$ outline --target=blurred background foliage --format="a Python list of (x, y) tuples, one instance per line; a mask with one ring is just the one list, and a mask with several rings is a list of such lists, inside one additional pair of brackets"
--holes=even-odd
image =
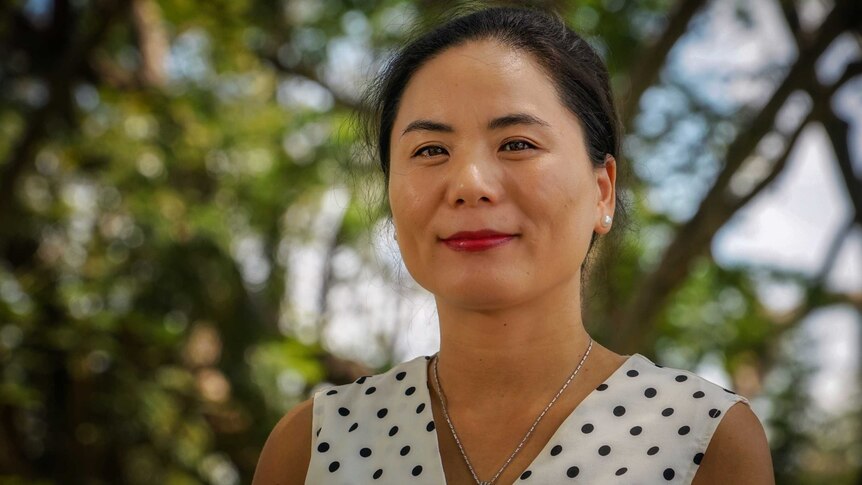
[[(261, 447), (277, 419), (322, 383), (345, 383), (398, 362), (397, 328), (359, 329), (378, 342), (366, 360), (330, 346), (327, 329), (336, 307), (356, 296), (362, 273), (397, 282), (403, 271), (380, 262), (375, 235), (386, 224), (380, 204), (381, 181), (352, 124), (363, 84), (414, 27), (431, 25), (458, 4), (432, 1), (303, 0), (259, 1), (249, 0), (11, 0), (0, 5), (0, 481), (12, 483), (249, 483)], [(537, 2), (558, 11), (607, 58), (628, 134), (626, 161), (632, 165), (662, 150), (677, 154), (665, 168), (686, 178), (633, 171), (627, 190), (637, 227), (598, 258), (584, 315), (594, 337), (619, 353), (636, 352), (689, 369), (716, 355), (737, 391), (754, 399), (768, 428), (779, 483), (862, 483), (861, 406), (827, 420), (814, 409), (805, 383), (813, 370), (795, 355), (794, 330), (812, 311), (837, 305), (861, 312), (861, 293), (834, 291), (825, 281), (842, 241), (862, 225), (862, 182), (851, 161), (851, 122), (834, 110), (833, 96), (860, 74), (860, 59), (850, 59), (828, 84), (818, 78), (814, 65), (840, 35), (860, 44), (860, 5), (856, 0), (763, 0), (779, 13), (796, 51), (788, 63), (759, 66), (747, 75), (768, 82), (767, 96), (749, 103), (709, 102), (667, 66), (674, 46), (700, 34), (717, 4), (729, 4), (742, 28), (757, 29), (747, 1), (585, 0)], [(730, 218), (779, 176), (801, 130), (812, 123), (826, 128), (852, 215), (815, 276), (768, 267), (719, 265), (711, 254), (711, 241)], [(642, 201), (661, 180), (682, 183), (693, 200), (686, 215), (657, 211)], [(756, 283), (765, 279), (793, 284), (802, 294), (797, 307), (777, 313), (765, 306)], [(674, 96), (657, 125), (641, 118), (649, 92)], [(384, 294), (398, 316), (404, 284)], [(695, 123), (704, 129), (681, 139), (674, 127)], [(306, 261), (308, 247), (326, 255), (317, 266)], [(778, 112), (801, 104), (794, 123)]]

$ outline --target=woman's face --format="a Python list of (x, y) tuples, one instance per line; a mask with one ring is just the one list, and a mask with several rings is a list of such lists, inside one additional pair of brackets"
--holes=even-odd
[[(405, 264), (416, 281), (439, 299), (468, 309), (485, 310), (509, 306), (534, 298), (563, 285), (576, 285), (593, 230), (604, 234), (611, 228), (600, 225), (603, 215), (613, 215), (615, 164), (611, 156), (605, 168), (593, 169), (587, 155), (585, 138), (577, 118), (561, 102), (554, 86), (529, 54), (490, 41), (474, 41), (446, 50), (422, 66), (409, 81), (402, 97), (391, 134), (389, 196), (398, 242)], [(495, 231), (501, 235), (490, 237), (445, 240), (460, 232)]]

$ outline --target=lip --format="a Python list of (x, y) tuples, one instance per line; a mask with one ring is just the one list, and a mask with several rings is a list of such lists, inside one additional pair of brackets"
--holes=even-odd
[(484, 229), (476, 231), (461, 231), (440, 240), (448, 247), (456, 251), (463, 251), (470, 252), (483, 251), (506, 244), (517, 236), (488, 229)]

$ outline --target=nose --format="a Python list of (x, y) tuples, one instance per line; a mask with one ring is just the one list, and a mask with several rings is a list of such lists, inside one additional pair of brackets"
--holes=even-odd
[(448, 175), (449, 183), (447, 199), (450, 205), (454, 207), (463, 206), (478, 206), (483, 203), (497, 204), (501, 191), (500, 170), (495, 161), (477, 154), (462, 160), (458, 160), (454, 157), (450, 158), (449, 163), (451, 170)]

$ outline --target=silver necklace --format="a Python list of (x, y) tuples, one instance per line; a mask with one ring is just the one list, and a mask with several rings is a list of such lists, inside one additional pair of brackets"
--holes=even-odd
[(462, 445), (448, 414), (445, 396), (440, 385), (438, 376), (437, 367), (439, 359), (439, 351), (435, 354), (433, 370), (435, 386), (437, 392), (440, 397), (442, 411), (463, 458), (477, 484), (482, 485), (492, 485), (498, 478), (503, 471), (510, 463), (514, 457), (521, 449), (531, 435), (538, 424), (576, 375), (589, 354), (594, 340), (590, 338), (588, 347), (584, 355), (578, 365), (561, 388), (536, 419), (526, 434), (516, 448), (497, 472), (492, 479), (485, 481), (480, 481)]

